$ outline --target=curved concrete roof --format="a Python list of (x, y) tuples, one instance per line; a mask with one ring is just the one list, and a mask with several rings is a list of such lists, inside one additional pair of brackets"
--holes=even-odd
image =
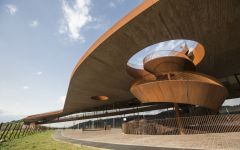
[[(121, 101), (127, 101), (134, 98), (129, 89), (133, 79), (126, 73), (126, 65), (128, 60), (132, 55), (146, 47), (159, 42), (174, 39), (188, 39), (196, 41), (202, 44), (206, 51), (205, 58), (199, 65), (197, 70), (203, 73), (217, 77), (222, 77), (234, 74), (240, 72), (240, 54), (239, 50), (240, 46), (240, 2), (237, 0), (207, 0), (203, 1), (189, 0), (185, 0), (181, 1), (177, 0), (146, 0), (139, 6), (118, 22), (97, 40), (81, 58), (73, 71), (63, 111), (69, 113), (82, 111), (102, 105), (111, 104)], [(95, 101), (90, 98), (98, 95), (104, 95), (109, 97), (109, 101)]]
[(38, 114), (32, 115), (25, 118), (24, 117), (24, 122), (27, 123), (35, 122), (40, 120), (43, 121), (48, 122), (46, 121), (54, 119), (61, 116), (62, 116), (62, 112), (63, 112), (62, 110), (58, 110), (56, 111), (49, 112)]
[[(197, 70), (203, 73), (214, 76), (218, 78), (234, 74), (240, 72), (240, 41), (240, 1), (238, 0), (158, 0), (145, 0), (144, 2), (119, 21), (98, 39), (87, 51), (80, 59), (72, 74), (63, 111), (64, 114), (68, 114), (83, 111), (104, 105), (111, 104), (118, 102), (127, 102), (135, 97), (129, 91), (132, 79), (126, 71), (126, 66), (129, 59), (132, 55), (148, 46), (164, 41), (175, 39), (187, 39), (196, 41), (202, 44), (205, 49), (205, 56), (203, 61), (198, 65)], [(110, 98), (105, 101), (97, 101), (90, 98), (93, 96), (107, 96)]]

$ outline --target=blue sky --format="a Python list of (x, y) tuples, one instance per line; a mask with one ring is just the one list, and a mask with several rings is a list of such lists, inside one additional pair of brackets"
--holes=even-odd
[[(144, 0), (0, 0), (0, 92), (0, 122), (4, 121), (8, 121), (21, 118), (29, 115), (62, 109), (67, 91), (68, 86), (71, 73), (77, 62), (86, 50), (110, 27)], [(150, 52), (148, 48), (137, 54), (136, 62), (138, 63), (142, 61), (145, 52)], [(163, 44), (167, 49), (173, 46), (171, 42)], [(185, 42), (177, 41), (175, 45), (183, 44)], [(158, 49), (160, 45), (155, 45)], [(226, 103), (231, 103), (231, 100)]]
[(78, 60), (94, 41), (118, 20), (142, 2), (144, 0), (70, 0), (66, 1), (62, 0), (1, 0), (0, 3), (0, 90), (0, 121), (8, 121), (14, 119), (18, 119), (24, 116), (49, 111), (62, 109), (71, 73)]

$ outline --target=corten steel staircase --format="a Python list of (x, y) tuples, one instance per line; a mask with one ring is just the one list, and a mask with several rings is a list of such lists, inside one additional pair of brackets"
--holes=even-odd
[(144, 58), (143, 63), (143, 69), (139, 69), (132, 67), (128, 65), (127, 70), (130, 75), (135, 78), (135, 80), (130, 89), (131, 93), (143, 103), (164, 102), (173, 103), (176, 113), (176, 123), (179, 129), (180, 134), (184, 133), (182, 120), (180, 119), (180, 115), (179, 108), (178, 104), (187, 104), (199, 106), (207, 108), (212, 110), (217, 111), (224, 101), (228, 95), (227, 89), (219, 82), (215, 78), (196, 72), (196, 66), (200, 63), (204, 56), (204, 50), (203, 46), (198, 43), (196, 47), (190, 53), (186, 45), (180, 51), (170, 50), (161, 50), (151, 53)]

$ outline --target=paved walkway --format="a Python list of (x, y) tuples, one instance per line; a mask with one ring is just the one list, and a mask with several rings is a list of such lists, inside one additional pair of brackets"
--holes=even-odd
[(86, 141), (78, 139), (74, 139), (67, 137), (65, 137), (61, 135), (61, 131), (57, 131), (55, 134), (54, 138), (57, 140), (59, 140), (70, 143), (75, 144), (84, 145), (99, 148), (103, 149), (120, 150), (177, 150), (174, 148), (169, 148), (153, 147), (143, 146), (127, 145), (116, 144), (106, 143), (96, 142)]
[(240, 150), (240, 133), (229, 133), (207, 134), (184, 135), (178, 136), (180, 135), (135, 135), (123, 134), (120, 129), (114, 129), (110, 131), (93, 131), (71, 130), (67, 130), (57, 131), (55, 135), (55, 139), (62, 140), (68, 142), (77, 144), (81, 144), (91, 146), (102, 148), (120, 150), (136, 150), (134, 149), (143, 150), (153, 150), (157, 149), (159, 150), (163, 149), (163, 150), (186, 149), (219, 149)]

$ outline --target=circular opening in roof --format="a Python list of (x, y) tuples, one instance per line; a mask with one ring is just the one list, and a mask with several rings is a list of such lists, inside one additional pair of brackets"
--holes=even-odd
[(173, 51), (181, 51), (184, 47), (188, 49), (188, 53), (190, 53), (198, 46), (196, 45), (201, 45), (201, 44), (195, 41), (182, 39), (177, 39), (175, 40), (171, 40), (158, 43), (145, 48), (142, 50), (133, 55), (129, 60), (127, 64), (129, 67), (137, 69), (143, 69), (143, 61), (146, 56), (152, 53), (157, 52), (158, 52), (158, 55), (163, 56), (167, 56)]
[(91, 99), (95, 100), (106, 101), (110, 98), (106, 96), (92, 96)]

